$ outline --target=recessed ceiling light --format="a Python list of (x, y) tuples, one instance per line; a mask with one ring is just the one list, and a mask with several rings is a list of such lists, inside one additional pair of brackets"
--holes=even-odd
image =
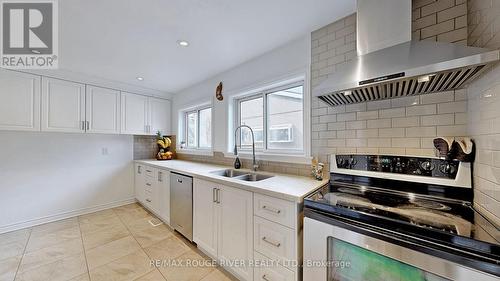
[(348, 96), (352, 94), (352, 91), (345, 91), (343, 94), (346, 96)]
[(189, 46), (189, 42), (184, 40), (179, 40), (177, 41), (178, 45), (179, 45), (183, 47), (185, 47)]
[(142, 77), (136, 77), (137, 80), (142, 81), (145, 79)]

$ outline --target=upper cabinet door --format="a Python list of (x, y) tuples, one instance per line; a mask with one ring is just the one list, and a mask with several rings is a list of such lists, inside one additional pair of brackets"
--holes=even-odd
[(162, 135), (171, 135), (171, 101), (164, 99), (154, 98), (150, 97), (149, 100), (149, 111), (150, 123), (149, 121), (150, 129), (150, 134), (156, 134), (159, 130)]
[(84, 124), (85, 118), (85, 85), (72, 82), (44, 77), (42, 80), (42, 131), (65, 132), (77, 132), (81, 133), (85, 132)]
[(0, 75), (0, 130), (40, 131), (40, 76), (32, 75), (13, 71), (1, 70)]
[(146, 135), (150, 133), (148, 133), (148, 97), (140, 95), (122, 92), (121, 97), (121, 134), (127, 134)]
[(95, 133), (120, 134), (120, 91), (88, 85), (86, 88), (86, 112), (87, 132)]

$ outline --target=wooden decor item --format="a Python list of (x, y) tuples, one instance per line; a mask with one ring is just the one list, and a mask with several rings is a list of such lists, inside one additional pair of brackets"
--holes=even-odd
[(223, 98), (222, 92), (223, 88), (223, 84), (224, 83), (220, 82), (217, 87), (216, 90), (216, 96), (217, 100), (222, 101), (224, 97)]

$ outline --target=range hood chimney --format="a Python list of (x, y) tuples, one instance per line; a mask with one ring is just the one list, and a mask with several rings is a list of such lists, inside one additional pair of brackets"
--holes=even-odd
[(357, 0), (357, 48), (358, 56), (364, 55), (375, 51), (406, 42), (411, 41), (411, 0)]
[(500, 59), (500, 51), (465, 46), (456, 44), (428, 41), (411, 41), (411, 0), (357, 0), (357, 47), (358, 57), (343, 66), (314, 89), (312, 94), (332, 106), (423, 94), (458, 89), (463, 87), (491, 65)]

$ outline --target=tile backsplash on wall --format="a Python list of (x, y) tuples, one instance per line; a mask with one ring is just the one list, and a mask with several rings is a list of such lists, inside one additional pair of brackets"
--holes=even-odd
[[(134, 160), (153, 159), (155, 158), (158, 151), (158, 146), (156, 143), (156, 136), (134, 136)], [(176, 148), (176, 140), (175, 136), (169, 136), (172, 142), (171, 148)]]
[[(468, 115), (468, 132), (474, 139), (476, 143), (477, 154), (474, 166), (474, 201), (475, 207), (481, 210), (483, 214), (500, 224), (500, 103), (500, 65), (497, 64), (494, 68), (472, 83), (467, 89), (469, 102)], [(471, 46), (483, 47), (493, 49), (500, 49), (500, 0), (468, 0), (469, 35), (468, 41)]]
[[(329, 154), (338, 153), (356, 153), (393, 154), (419, 156), (435, 156), (432, 140), (437, 136), (454, 137), (466, 137), (467, 99), (465, 90), (457, 90), (416, 96), (331, 107), (314, 97), (312, 99), (312, 154), (327, 163)], [(313, 32), (311, 36), (311, 83), (312, 89), (337, 71), (341, 71), (343, 65), (356, 57), (356, 13)], [(413, 1), (414, 18), (413, 25), (415, 30), (429, 28), (434, 24), (439, 24), (445, 18), (442, 13), (446, 13), (446, 19), (454, 21), (467, 14), (463, 8), (465, 4), (458, 1)], [(424, 26), (417, 22), (422, 15), (437, 18)], [(467, 33), (458, 40), (446, 40), (449, 41), (465, 43)], [(432, 39), (441, 39), (438, 35), (451, 31), (447, 30), (434, 34)]]
[(154, 159), (158, 151), (158, 147), (156, 143), (156, 136), (134, 136), (134, 160), (149, 159)]
[[(301, 176), (310, 176), (311, 172), (311, 165), (307, 164), (286, 163), (282, 162), (270, 161), (258, 161), (259, 168), (257, 170), (262, 171), (289, 174)], [(235, 157), (227, 157), (221, 152), (214, 152), (213, 156), (196, 155), (177, 153), (178, 159), (205, 163), (209, 163), (221, 165), (226, 166), (233, 166)], [(241, 159), (242, 168), (247, 169), (251, 169), (253, 164), (251, 159)]]
[(457, 43), (467, 45), (467, 5), (466, 0), (414, 0), (412, 4), (412, 40), (428, 40), (444, 42)]

